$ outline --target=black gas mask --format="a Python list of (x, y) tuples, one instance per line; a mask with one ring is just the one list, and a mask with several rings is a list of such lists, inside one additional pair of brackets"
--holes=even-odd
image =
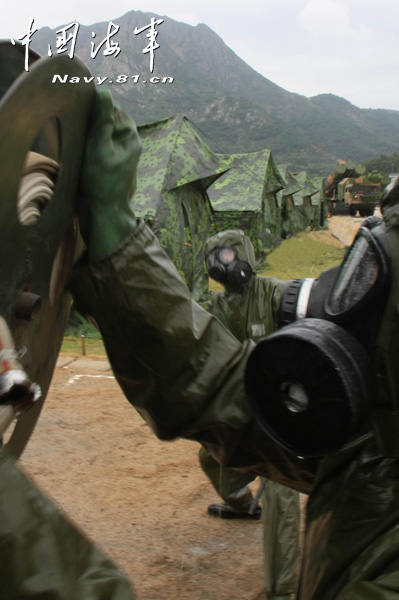
[(280, 305), (279, 330), (259, 342), (249, 358), (246, 377), (247, 390), (256, 415), (263, 429), (282, 446), (300, 456), (318, 456), (336, 451), (358, 437), (366, 425), (375, 402), (376, 390), (373, 361), (377, 336), (387, 299), (391, 280), (391, 264), (387, 241), (385, 222), (375, 217), (369, 217), (362, 225), (341, 265), (323, 273), (319, 279), (293, 280), (287, 283)]
[(206, 256), (206, 265), (209, 276), (216, 281), (224, 285), (229, 284), (240, 287), (247, 285), (251, 279), (253, 274), (252, 269), (248, 262), (240, 260), (238, 258), (236, 249), (232, 247), (217, 247)]

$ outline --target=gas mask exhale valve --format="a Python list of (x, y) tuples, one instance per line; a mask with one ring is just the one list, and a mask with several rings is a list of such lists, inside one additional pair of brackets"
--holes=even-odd
[(390, 257), (387, 244), (385, 224), (379, 218), (371, 217), (364, 222), (341, 265), (323, 273), (319, 279), (293, 280), (287, 283), (280, 305), (279, 330), (259, 342), (249, 358), (246, 376), (247, 389), (255, 413), (262, 428), (282, 446), (300, 456), (319, 456), (336, 451), (357, 437), (370, 417), (375, 396), (375, 387), (373, 363), (377, 333), (380, 325), (391, 281)]

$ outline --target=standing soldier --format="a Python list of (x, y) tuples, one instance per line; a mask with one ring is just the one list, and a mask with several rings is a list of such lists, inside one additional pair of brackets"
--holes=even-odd
[[(281, 296), (285, 283), (274, 278), (258, 277), (254, 272), (256, 260), (253, 245), (242, 230), (231, 230), (219, 233), (207, 240), (205, 247), (207, 271), (210, 276), (224, 287), (224, 291), (218, 294), (205, 305), (206, 310), (214, 315), (242, 342), (246, 339), (251, 339), (256, 342), (277, 329), (277, 317)], [(288, 600), (297, 590), (300, 555), (299, 544), (300, 514), (299, 493), (287, 487), (268, 481), (263, 492), (264, 558), (267, 599)], [(262, 510), (258, 506), (252, 515), (249, 511), (253, 496), (247, 485), (257, 476), (220, 466), (205, 448), (201, 448), (199, 455), (201, 466), (224, 502), (220, 504), (211, 504), (208, 508), (208, 513), (215, 517), (226, 518), (259, 518)]]

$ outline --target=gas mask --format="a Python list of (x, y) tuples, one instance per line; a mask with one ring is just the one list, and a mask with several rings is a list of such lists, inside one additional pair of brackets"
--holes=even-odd
[(293, 280), (287, 283), (280, 306), (278, 330), (258, 343), (248, 361), (246, 380), (248, 394), (259, 423), (270, 436), (288, 450), (300, 456), (321, 456), (338, 450), (351, 443), (355, 443), (370, 429), (366, 426), (376, 403), (377, 385), (375, 362), (378, 335), (388, 298), (392, 279), (391, 259), (385, 223), (379, 218), (369, 217), (361, 226), (341, 265), (323, 273), (319, 279)]
[(248, 262), (240, 260), (239, 261), (236, 248), (230, 247), (215, 247), (206, 257), (206, 265), (209, 276), (216, 281), (224, 285), (229, 284), (239, 287), (242, 287), (248, 284), (252, 277), (252, 269)]
[[(0, 287), (0, 437), (7, 431), (2, 441), (15, 456), (20, 455), (36, 423), (48, 390), (65, 329), (72, 299), (66, 288), (74, 261), (78, 258), (76, 216), (77, 186), (91, 104), (95, 93), (94, 84), (85, 84), (83, 78), (91, 75), (79, 59), (70, 60), (66, 55), (43, 59), (30, 50), (29, 73), (24, 70), (25, 47), (0, 42), (0, 91), (3, 95), (0, 104), (0, 224), (1, 228), (0, 261), (1, 266)], [(51, 83), (56, 76), (81, 80), (81, 84)], [(12, 420), (16, 426), (6, 429)]]

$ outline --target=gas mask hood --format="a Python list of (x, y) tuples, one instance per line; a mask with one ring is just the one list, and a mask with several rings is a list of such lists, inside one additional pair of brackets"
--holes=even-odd
[(377, 385), (374, 366), (378, 333), (384, 313), (392, 278), (391, 260), (385, 223), (379, 218), (369, 217), (361, 226), (341, 265), (323, 273), (319, 279), (293, 280), (287, 283), (280, 306), (278, 330), (258, 343), (248, 361), (246, 383), (250, 400), (260, 424), (268, 434), (289, 451), (301, 456), (320, 456), (337, 451), (358, 438), (365, 431), (375, 403)]

